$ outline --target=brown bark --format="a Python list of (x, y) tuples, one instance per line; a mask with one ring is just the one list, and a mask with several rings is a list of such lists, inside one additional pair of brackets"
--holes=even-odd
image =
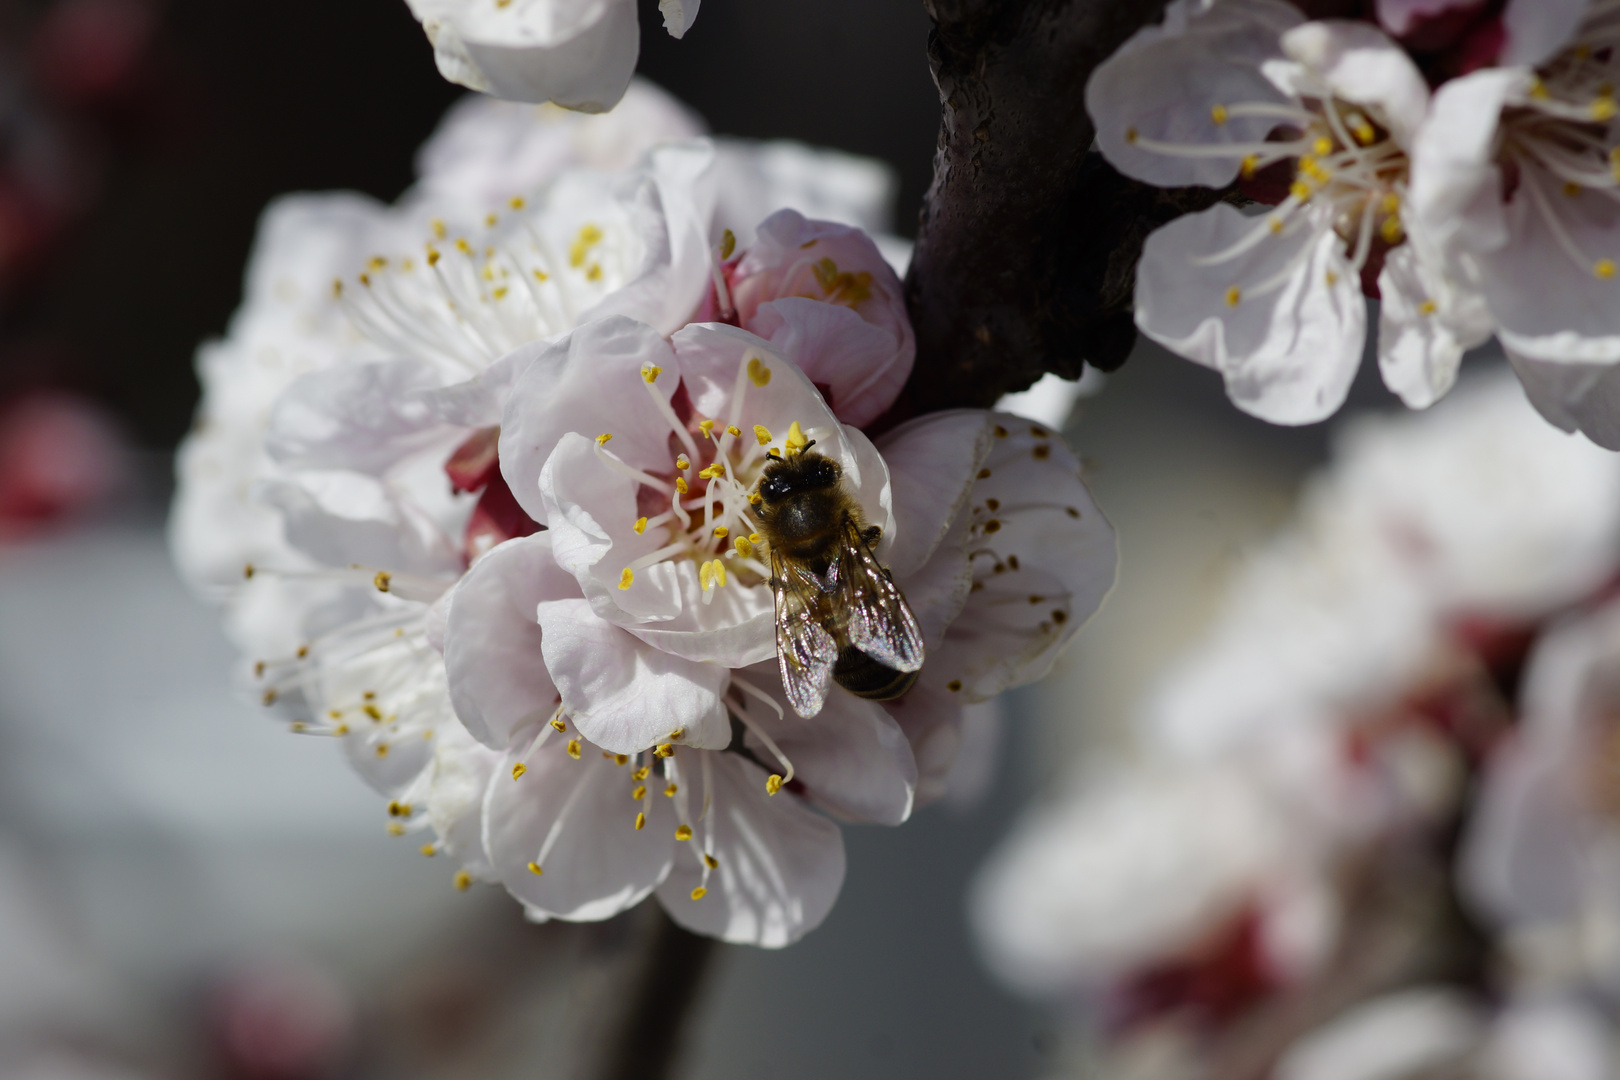
[(1136, 338), (1130, 310), (1136, 260), (1146, 233), (1177, 214), (1211, 204), (1219, 194), (1208, 190), (1162, 191), (1124, 178), (1088, 149), (1095, 134), (1084, 104), (1084, 88), (1091, 71), (1138, 28), (1161, 17), (1165, 0), (923, 0), (935, 22), (928, 53), (943, 110), (933, 184), (927, 194), (905, 295), (918, 340), (918, 362), (907, 388), (904, 413), (959, 406), (987, 406), (1003, 393), (1024, 388), (1046, 371), (1078, 378), (1084, 362), (1108, 371), (1122, 363)]

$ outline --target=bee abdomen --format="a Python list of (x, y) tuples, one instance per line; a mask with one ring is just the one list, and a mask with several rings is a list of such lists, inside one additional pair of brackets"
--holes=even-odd
[(901, 672), (880, 663), (852, 646), (845, 646), (840, 652), (833, 669), (833, 680), (853, 694), (870, 700), (885, 701), (897, 698), (907, 692), (917, 681), (919, 672)]

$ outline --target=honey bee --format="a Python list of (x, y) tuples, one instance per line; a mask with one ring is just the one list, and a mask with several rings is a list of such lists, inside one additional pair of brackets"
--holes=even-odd
[(881, 701), (898, 698), (913, 686), (924, 661), (924, 641), (917, 622), (903, 594), (871, 552), (882, 531), (865, 523), (859, 506), (844, 488), (839, 463), (811, 449), (813, 443), (768, 463), (758, 483), (756, 517), (769, 544), (779, 664), (787, 698), (799, 716), (812, 717), (821, 710), (831, 681), (864, 698)]

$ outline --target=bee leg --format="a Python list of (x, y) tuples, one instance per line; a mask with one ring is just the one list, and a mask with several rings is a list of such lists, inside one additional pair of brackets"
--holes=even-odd
[(869, 547), (875, 545), (881, 537), (883, 529), (879, 526), (873, 525), (863, 529), (861, 536), (863, 541)]

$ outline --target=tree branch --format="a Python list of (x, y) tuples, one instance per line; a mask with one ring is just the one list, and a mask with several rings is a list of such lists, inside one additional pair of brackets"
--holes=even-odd
[(944, 109), (932, 184), (926, 196), (905, 294), (918, 341), (918, 364), (907, 387), (905, 413), (959, 406), (988, 406), (1003, 393), (1023, 389), (1047, 371), (1075, 379), (1084, 363), (1109, 371), (1123, 362), (1136, 338), (1131, 313), (1134, 271), (1142, 242), (1153, 228), (1190, 209), (1211, 205), (1221, 193), (1200, 189), (1165, 191), (1125, 179), (1089, 149), (1095, 133), (1083, 102), (1088, 75), (1138, 28), (1161, 17), (1165, 0), (923, 0), (936, 24), (929, 41), (929, 60)]
[(703, 978), (720, 947), (719, 941), (692, 933), (677, 925), (654, 903), (639, 949), (642, 955), (613, 1030), (608, 1031), (602, 1067), (595, 1075), (602, 1080), (660, 1080), (673, 1074), (682, 1036), (690, 1029), (690, 1010), (698, 999)]

